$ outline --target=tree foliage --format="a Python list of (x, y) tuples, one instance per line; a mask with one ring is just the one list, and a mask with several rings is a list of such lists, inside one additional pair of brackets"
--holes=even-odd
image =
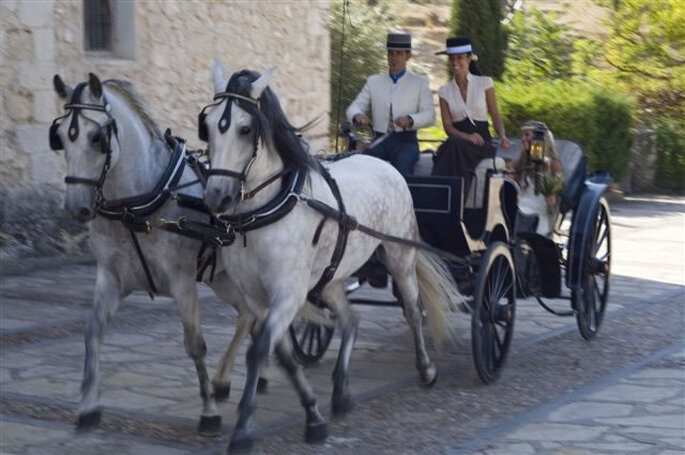
[(339, 122), (345, 121), (345, 109), (354, 99), (363, 86), (368, 76), (380, 72), (387, 67), (386, 51), (380, 46), (386, 42), (387, 33), (397, 28), (397, 20), (388, 2), (347, 1), (347, 6), (345, 0), (332, 0), (331, 5), (330, 36), (331, 56), (331, 112), (330, 117), (331, 133), (335, 134)]
[(552, 14), (546, 14), (534, 8), (524, 14), (520, 11), (515, 13), (508, 27), (508, 48), (505, 63), (505, 79), (523, 82), (533, 82), (545, 79), (569, 79), (573, 74), (573, 63), (572, 52), (574, 48), (568, 27), (555, 23), (556, 16)]
[(503, 9), (502, 0), (453, 0), (449, 33), (451, 37), (460, 35), (469, 36), (479, 57), (478, 65), (482, 73), (500, 79), (504, 71), (504, 58), (507, 45), (507, 34), (502, 25)]
[(646, 114), (654, 113), (682, 120), (685, 116), (683, 106), (685, 99), (685, 25), (685, 3), (681, 0), (614, 0), (609, 3), (614, 8), (608, 24), (610, 32), (606, 42), (604, 59), (611, 68), (617, 79), (636, 95)]

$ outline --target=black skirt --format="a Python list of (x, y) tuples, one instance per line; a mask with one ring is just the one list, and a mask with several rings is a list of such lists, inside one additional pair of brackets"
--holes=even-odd
[(434, 158), (432, 174), (438, 176), (455, 176), (464, 178), (465, 197), (469, 190), (476, 166), (484, 159), (492, 159), (496, 152), (496, 148), (492, 143), (487, 121), (476, 121), (474, 126), (467, 118), (459, 122), (454, 123), (454, 127), (458, 130), (465, 133), (479, 133), (484, 140), (484, 144), (479, 146), (465, 139), (457, 137), (450, 137), (440, 145)]

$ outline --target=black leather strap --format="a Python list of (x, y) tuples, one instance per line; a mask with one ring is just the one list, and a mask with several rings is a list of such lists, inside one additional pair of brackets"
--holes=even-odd
[[(333, 277), (341, 261), (345, 251), (348, 237), (351, 230), (350, 224), (344, 221), (347, 216), (342, 196), (335, 180), (330, 174), (327, 169), (320, 165), (320, 172), (329, 186), (336, 200), (338, 207), (337, 215), (338, 223), (338, 234), (335, 247), (331, 257), (331, 261), (328, 267), (325, 268), (320, 278), (308, 294), (308, 300), (314, 304), (318, 305), (323, 290)], [(329, 217), (324, 213), (324, 219), (318, 228), (313, 241), (317, 241), (324, 222)]]
[(151, 299), (154, 299), (154, 295), (157, 294), (157, 289), (146, 261), (143, 254), (138, 240), (135, 231), (129, 228), (129, 232), (135, 247), (136, 251), (138, 255), (145, 274), (151, 289), (151, 292), (149, 292)]

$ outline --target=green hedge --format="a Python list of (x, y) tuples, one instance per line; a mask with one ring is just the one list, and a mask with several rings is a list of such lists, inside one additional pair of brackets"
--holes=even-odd
[(559, 81), (550, 81), (531, 84), (512, 83), (497, 86), (498, 103), (504, 119), (507, 132), (510, 137), (516, 137), (519, 133), (521, 125), (528, 120), (533, 119), (545, 122), (557, 138), (568, 139), (580, 143), (589, 158), (590, 170), (606, 169), (611, 171), (617, 180), (623, 177), (630, 161), (632, 141), (631, 129), (634, 105), (630, 99), (619, 93), (608, 89), (575, 82)]
[(685, 190), (685, 132), (683, 129), (683, 125), (671, 120), (665, 118), (656, 122), (655, 134), (657, 154), (657, 166), (655, 180), (656, 186), (663, 189), (674, 190), (681, 192)]

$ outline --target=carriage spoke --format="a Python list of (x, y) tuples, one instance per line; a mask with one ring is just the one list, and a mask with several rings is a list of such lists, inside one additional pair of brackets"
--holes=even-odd
[(602, 232), (602, 236), (597, 240), (595, 244), (594, 253), (596, 254), (603, 245), (605, 240), (608, 238), (609, 231), (606, 225), (605, 228)]
[(299, 339), (299, 345), (304, 349), (305, 344), (305, 340), (306, 340), (310, 329), (310, 325), (306, 323), (305, 322), (304, 328)]
[(493, 326), (493, 331), (495, 339), (497, 345), (500, 349), (500, 353), (501, 351), (503, 346), (503, 342), (500, 338), (500, 335), (495, 326)]
[(313, 352), (312, 348), (313, 346), (315, 331), (316, 326), (312, 325), (310, 325), (311, 328), (309, 334), (308, 346), (307, 353), (311, 355)]

